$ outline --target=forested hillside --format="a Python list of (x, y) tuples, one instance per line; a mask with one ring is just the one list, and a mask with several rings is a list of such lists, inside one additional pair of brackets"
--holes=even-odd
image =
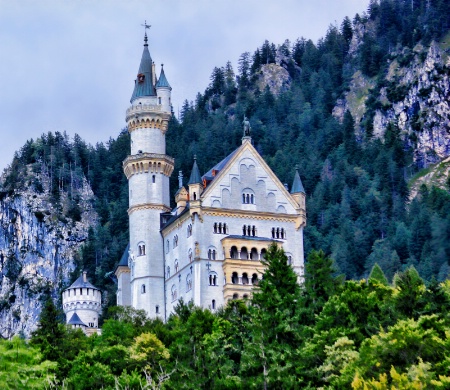
[[(447, 0), (373, 0), (367, 11), (331, 26), (319, 43), (301, 37), (294, 42), (274, 43), (266, 41), (252, 53), (242, 53), (237, 71), (228, 63), (213, 70), (209, 87), (192, 102), (186, 101), (178, 119), (172, 118), (167, 135), (167, 153), (175, 158), (175, 172), (181, 169), (188, 178), (194, 153), (203, 173), (241, 144), (243, 116), (249, 117), (254, 145), (282, 181), (290, 185), (298, 164), (307, 196), (305, 283), (300, 287), (283, 251), (272, 245), (265, 258), (267, 270), (249, 301), (234, 300), (214, 313), (181, 301), (166, 323), (146, 318), (145, 313), (122, 307), (105, 307), (102, 335), (89, 337), (58, 322), (58, 290), (71, 282), (55, 271), (55, 283), (31, 283), (37, 279), (28, 266), (34, 255), (42, 261), (44, 249), (52, 254), (77, 239), (72, 280), (85, 268), (94, 284), (104, 290), (105, 306), (114, 306), (115, 283), (111, 274), (128, 242), (128, 190), (121, 163), (129, 152), (129, 137), (126, 129), (105, 144), (87, 145), (76, 135), (72, 141), (66, 134), (49, 133), (26, 143), (2, 177), (0, 237), (11, 246), (0, 254), (1, 278), (0, 315), (7, 315), (11, 324), (8, 335), (25, 331), (23, 301), (39, 300), (43, 306), (38, 327), (28, 342), (18, 337), (0, 342), (1, 388), (134, 389), (389, 389), (444, 389), (450, 387), (449, 325), (450, 295), (450, 161), (450, 5)], [(173, 174), (170, 190), (177, 191), (177, 178)], [(23, 240), (23, 225), (34, 242)], [(88, 212), (92, 226), (86, 230)]]
[[(450, 210), (449, 179), (441, 180), (439, 184), (417, 187), (411, 199), (409, 184), (418, 182), (423, 168), (432, 169), (450, 155), (449, 64), (449, 33), (450, 7), (446, 0), (384, 0), (371, 2), (367, 11), (329, 27), (324, 37), (316, 43), (302, 37), (294, 42), (273, 43), (266, 41), (252, 53), (242, 53), (237, 71), (228, 63), (213, 70), (209, 87), (192, 102), (185, 101), (178, 119), (172, 118), (167, 135), (167, 151), (176, 161), (175, 172), (181, 169), (188, 178), (194, 153), (203, 173), (236, 148), (241, 142), (243, 117), (247, 116), (251, 122), (253, 143), (281, 180), (291, 184), (295, 168), (298, 164), (307, 195), (308, 226), (305, 231), (306, 252), (320, 248), (333, 259), (337, 271), (350, 279), (366, 277), (374, 264), (379, 263), (390, 282), (395, 273), (413, 265), (427, 282), (446, 279), (450, 271)], [(129, 152), (129, 138), (125, 130), (118, 137), (95, 147), (87, 145), (77, 136), (72, 142), (65, 134), (47, 134), (23, 147), (4, 176), (4, 193), (19, 196), (25, 173), (42, 165), (47, 167), (51, 179), (50, 196), (57, 212), (75, 220), (80, 217), (78, 197), (70, 195), (75, 181), (86, 178), (95, 196), (94, 206), (99, 216), (99, 223), (92, 227), (76, 262), (76, 275), (82, 268), (88, 270), (94, 284), (109, 291), (108, 305), (112, 303), (115, 287), (110, 274), (126, 246), (128, 237), (127, 199), (128, 195), (126, 180), (120, 164)], [(172, 193), (177, 189), (177, 178), (173, 175), (171, 185)], [(70, 196), (61, 198), (62, 191)]]

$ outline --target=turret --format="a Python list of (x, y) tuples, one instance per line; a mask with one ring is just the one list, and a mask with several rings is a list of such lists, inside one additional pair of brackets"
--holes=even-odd
[(87, 273), (85, 271), (70, 287), (63, 291), (62, 297), (63, 309), (66, 316), (66, 323), (74, 327), (91, 328), (98, 328), (98, 320), (101, 313), (101, 291), (87, 280)]
[(301, 220), (298, 225), (306, 225), (306, 202), (305, 204), (306, 196), (305, 191), (301, 180), (298, 167), (296, 167), (296, 172), (294, 178), (293, 184), (291, 190), (291, 194), (294, 199), (298, 205), (298, 209)]
[(201, 207), (200, 209), (201, 204), (200, 197), (203, 190), (203, 186), (200, 172), (198, 167), (197, 162), (196, 156), (194, 156), (194, 161), (193, 166), (188, 184), (189, 190), (189, 195), (190, 211), (192, 216), (195, 212), (196, 213), (201, 216)]
[(189, 197), (188, 191), (184, 188), (183, 183), (183, 178), (182, 171), (179, 171), (179, 177), (178, 175), (179, 183), (179, 188), (176, 194), (175, 195), (175, 201), (177, 205), (177, 215), (179, 215), (185, 210)]
[(172, 89), (166, 78), (163, 66), (163, 63), (161, 66), (161, 71), (160, 76), (156, 85), (156, 90), (158, 98), (158, 103), (161, 107), (162, 111), (171, 112), (171, 91)]

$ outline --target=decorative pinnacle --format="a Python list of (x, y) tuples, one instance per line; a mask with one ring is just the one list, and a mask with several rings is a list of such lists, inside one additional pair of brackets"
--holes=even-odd
[(145, 34), (144, 35), (144, 45), (148, 45), (148, 39), (146, 31), (148, 29), (150, 29), (151, 25), (147, 25), (146, 20), (143, 22), (145, 23), (140, 25), (144, 27)]

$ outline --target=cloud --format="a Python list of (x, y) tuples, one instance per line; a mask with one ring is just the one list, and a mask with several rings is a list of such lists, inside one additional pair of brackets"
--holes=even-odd
[(72, 136), (77, 133), (90, 143), (105, 141), (116, 136), (125, 125), (125, 111), (128, 106), (142, 51), (143, 23), (145, 19), (152, 27), (149, 32), (150, 51), (159, 71), (160, 64), (164, 63), (166, 75), (173, 88), (172, 92), (175, 112), (185, 99), (194, 100), (197, 92), (203, 92), (209, 83), (209, 78), (214, 66), (223, 66), (229, 59), (236, 69), (239, 56), (246, 51), (252, 52), (267, 39), (277, 44), (303, 36), (316, 41), (325, 34), (329, 24), (340, 23), (346, 15), (352, 18), (356, 12), (362, 13), (367, 7), (368, 1), (350, 0), (318, 0), (314, 1), (296, 0), (263, 1), (259, 0), (169, 0), (137, 1), (86, 0), (20, 1), (0, 0), (0, 50), (2, 57), (0, 64), (0, 132), (2, 139), (0, 146), (0, 169), (10, 163), (15, 152), (29, 139), (49, 131), (65, 131)]

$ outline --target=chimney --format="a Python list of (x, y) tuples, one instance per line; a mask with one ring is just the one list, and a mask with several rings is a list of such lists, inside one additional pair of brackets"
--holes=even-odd
[(83, 273), (83, 282), (86, 283), (87, 281), (87, 273), (85, 270)]

